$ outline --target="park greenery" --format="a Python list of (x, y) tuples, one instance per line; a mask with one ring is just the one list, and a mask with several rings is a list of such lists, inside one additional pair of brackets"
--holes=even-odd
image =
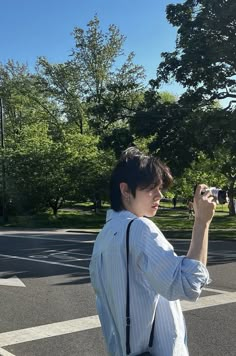
[[(235, 219), (235, 210), (234, 206), (236, 173), (236, 112), (234, 104), (236, 99), (236, 5), (234, 0), (187, 0), (180, 4), (168, 5), (166, 11), (168, 22), (177, 28), (176, 47), (173, 52), (162, 53), (162, 60), (157, 69), (157, 77), (146, 84), (144, 67), (135, 63), (135, 54), (124, 52), (125, 38), (113, 23), (106, 31), (101, 30), (100, 20), (96, 15), (84, 29), (77, 27), (73, 29), (74, 46), (68, 60), (63, 63), (51, 63), (44, 57), (38, 57), (33, 73), (26, 65), (10, 59), (4, 64), (0, 62), (0, 96), (4, 105), (4, 143), (2, 138), (1, 186), (6, 179), (5, 201), (8, 216), (43, 214), (50, 208), (54, 217), (69, 202), (94, 202), (99, 209), (101, 202), (108, 202), (109, 176), (116, 160), (124, 149), (133, 144), (146, 152), (159, 157), (169, 165), (176, 180), (167, 195), (170, 199), (175, 196), (183, 201), (192, 197), (194, 185), (199, 182), (227, 189), (229, 193), (229, 214)], [(184, 91), (180, 98), (161, 90), (161, 85), (174, 80), (183, 86)]]

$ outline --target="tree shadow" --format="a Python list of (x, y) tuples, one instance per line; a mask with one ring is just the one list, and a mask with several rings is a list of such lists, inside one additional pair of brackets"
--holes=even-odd
[[(23, 279), (32, 278), (38, 278), (54, 276), (65, 276), (62, 281), (55, 280), (54, 285), (77, 285), (90, 283), (89, 266), (96, 234), (89, 233), (67, 234), (47, 234), (44, 232), (31, 233), (24, 232), (16, 234), (18, 237), (11, 236), (8, 232), (7, 236), (2, 235), (0, 238), (1, 243), (0, 254), (0, 278), (9, 278), (15, 276)], [(219, 240), (209, 240), (209, 250), (208, 265), (215, 265), (236, 262), (236, 240)], [(191, 236), (191, 230), (183, 231), (165, 231), (164, 233), (167, 239), (169, 239), (175, 250), (178, 255), (186, 255), (188, 250)], [(214, 236), (222, 237), (222, 232), (214, 232)], [(224, 231), (224, 236), (230, 235), (230, 232)]]
[[(65, 275), (65, 279), (69, 282), (55, 283), (59, 285), (72, 284), (84, 284), (90, 282), (89, 271), (89, 267), (94, 241), (97, 234), (86, 233), (75, 235), (61, 235), (61, 241), (58, 235), (54, 234), (46, 237), (45, 233), (30, 234), (25, 232), (23, 233), (17, 233), (17, 237), (10, 236), (8, 237), (1, 236), (0, 261), (0, 278), (9, 278), (15, 276), (22, 278), (38, 278)], [(36, 235), (34, 239), (32, 235)]]

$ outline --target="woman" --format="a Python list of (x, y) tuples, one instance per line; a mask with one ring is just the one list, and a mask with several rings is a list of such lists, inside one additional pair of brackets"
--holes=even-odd
[[(96, 304), (107, 348), (108, 354), (113, 356), (136, 355), (149, 351), (151, 355), (162, 356), (187, 356), (188, 352), (185, 323), (179, 300), (185, 300), (196, 301), (200, 295), (203, 286), (209, 283), (209, 275), (206, 268), (208, 245), (208, 234), (209, 226), (215, 210), (215, 204), (208, 193), (200, 194), (207, 187), (202, 184), (197, 187), (194, 199), (195, 220), (190, 247), (186, 256), (176, 256), (172, 246), (158, 228), (148, 217), (155, 216), (159, 206), (163, 191), (171, 184), (172, 178), (169, 168), (154, 157), (144, 155), (136, 148), (128, 148), (122, 155), (113, 171), (110, 185), (111, 207), (107, 214), (106, 223), (96, 239), (90, 266), (91, 282), (96, 294)], [(129, 274), (130, 337), (129, 342), (126, 328), (127, 306), (127, 267)], [(129, 265), (126, 260), (127, 248), (126, 242), (128, 225), (131, 220), (128, 251), (129, 259)], [(151, 347), (149, 342), (153, 327), (153, 342)]]

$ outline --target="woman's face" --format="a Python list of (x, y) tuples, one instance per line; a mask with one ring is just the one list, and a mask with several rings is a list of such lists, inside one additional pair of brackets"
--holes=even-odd
[(126, 208), (137, 216), (140, 217), (144, 216), (151, 217), (155, 216), (159, 206), (160, 202), (160, 201), (163, 196), (161, 192), (161, 188), (162, 187), (159, 186), (155, 187), (151, 187), (144, 189), (137, 188), (136, 192), (136, 196), (134, 198), (131, 193), (129, 202), (126, 206)]

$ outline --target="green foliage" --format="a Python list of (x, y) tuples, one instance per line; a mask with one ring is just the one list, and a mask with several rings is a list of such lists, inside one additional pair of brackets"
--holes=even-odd
[(148, 146), (151, 153), (158, 156), (164, 161), (169, 164), (174, 175), (181, 175), (184, 168), (188, 166), (195, 158), (197, 153), (194, 146), (195, 136), (191, 134), (191, 141), (190, 138), (190, 132), (192, 132), (192, 124), (191, 117), (192, 113), (179, 105), (174, 96), (165, 94), (160, 95), (152, 91), (146, 93), (144, 102), (140, 104), (140, 108), (130, 121), (131, 132), (132, 131), (139, 137), (149, 138), (149, 144)]
[[(69, 211), (59, 211), (57, 217), (53, 216), (51, 212), (42, 213), (32, 216), (21, 216), (11, 217), (8, 226), (26, 228), (39, 228), (43, 226), (50, 228), (63, 228), (88, 229), (97, 232), (101, 229), (105, 222), (106, 211), (103, 208), (96, 213), (91, 209), (89, 210), (76, 209)], [(178, 209), (166, 208), (163, 203), (162, 208), (158, 210), (157, 215), (152, 219), (164, 233), (167, 238), (191, 238), (191, 232), (193, 224), (193, 219), (189, 219), (187, 208)], [(235, 238), (236, 219), (227, 215), (227, 211), (222, 211), (222, 207), (220, 206), (215, 215), (211, 224), (210, 235), (209, 233), (210, 239)]]
[[(186, 160), (181, 164), (182, 172), (196, 157), (196, 153), (200, 151), (215, 160), (220, 148), (224, 159), (221, 164), (219, 172), (227, 178), (227, 185), (229, 189), (230, 203), (230, 214), (235, 214), (233, 206), (234, 187), (236, 179), (235, 168), (235, 155), (236, 149), (234, 137), (235, 129), (235, 111), (232, 106), (236, 98), (235, 90), (236, 86), (235, 74), (236, 70), (236, 58), (235, 54), (236, 44), (235, 34), (236, 28), (236, 5), (234, 0), (195, 0), (186, 0), (181, 4), (171, 4), (167, 6), (167, 18), (170, 23), (178, 28), (175, 51), (162, 53), (163, 60), (158, 67), (156, 80), (151, 81), (152, 87), (159, 87), (160, 83), (173, 79), (187, 89), (178, 102), (179, 108), (186, 110), (187, 114), (182, 116), (182, 134), (177, 136), (181, 141), (183, 145), (179, 145), (178, 140), (171, 140), (170, 145), (173, 150), (174, 158), (180, 162), (181, 157), (181, 148), (186, 147)], [(226, 109), (222, 109), (216, 101), (227, 98), (232, 100)], [(154, 149), (161, 147), (167, 147), (159, 134), (154, 143)], [(191, 133), (191, 143), (187, 141), (187, 132)], [(167, 148), (167, 158), (170, 157), (169, 151)], [(168, 132), (167, 139), (172, 139)], [(182, 150), (182, 157), (184, 157), (184, 150)], [(179, 115), (173, 113), (175, 118)], [(168, 126), (164, 126), (168, 131)]]
[(123, 54), (123, 48), (125, 37), (121, 35), (119, 29), (114, 25), (110, 25), (106, 34), (101, 31), (99, 19), (95, 16), (88, 24), (87, 31), (76, 27), (73, 32), (75, 40), (75, 47), (72, 53), (72, 63), (74, 67), (79, 73), (83, 73), (80, 82), (83, 87), (82, 96), (87, 105), (88, 124), (96, 133), (100, 135), (102, 140), (106, 141), (107, 136), (111, 134), (115, 137), (117, 135), (111, 131), (121, 127), (125, 128), (127, 119), (132, 115), (140, 100), (140, 95), (143, 86), (142, 79), (144, 79), (144, 68), (133, 63), (134, 53), (129, 54), (123, 64), (118, 67), (118, 61)]
[[(88, 24), (86, 29), (75, 27), (73, 32), (74, 44), (70, 58), (64, 63), (50, 64), (46, 58), (39, 57), (35, 73), (30, 73), (27, 66), (10, 60), (4, 65), (0, 63), (0, 95), (3, 99), (5, 112), (5, 153), (8, 202), (12, 213), (38, 212), (50, 208), (55, 216), (65, 200), (86, 201), (95, 201), (108, 200), (109, 179), (112, 167), (123, 149), (132, 144), (136, 145), (146, 152), (156, 155), (169, 164), (174, 175), (178, 177), (169, 196), (177, 195), (188, 196), (192, 191), (192, 187), (196, 181), (203, 181), (209, 185), (228, 186), (232, 203), (236, 178), (235, 111), (222, 109), (216, 100), (227, 96), (234, 99), (235, 74), (235, 36), (231, 36), (235, 29), (235, 6), (232, 1), (194, 1), (186, 0), (183, 4), (169, 5), (167, 9), (167, 17), (173, 25), (179, 27), (176, 51), (163, 54), (164, 59), (158, 70), (158, 80), (151, 80), (149, 89), (144, 89), (144, 68), (134, 63), (134, 53), (130, 53), (122, 59), (125, 38), (115, 25), (110, 25), (106, 33), (101, 30), (99, 19), (95, 16)], [(186, 87), (188, 91), (179, 99), (167, 92), (159, 93), (156, 88), (161, 81), (167, 81), (171, 76)], [(204, 106), (198, 106), (200, 101)]]
[(172, 189), (176, 195), (183, 197), (187, 199), (193, 197), (195, 184), (203, 183), (209, 185), (207, 186), (222, 188), (222, 189), (226, 187), (228, 182), (226, 177), (222, 174), (221, 169), (223, 162), (223, 155), (221, 160), (217, 159), (213, 160), (206, 156), (207, 155), (200, 151), (195, 161), (193, 161), (190, 167), (185, 169), (183, 173), (180, 178), (177, 178)]
[(21, 65), (17, 62), (9, 60), (6, 65), (0, 64), (0, 94), (3, 99), (6, 122), (6, 130), (7, 134), (6, 137), (15, 140), (17, 140), (18, 135), (23, 126), (40, 121), (46, 121), (52, 129), (59, 128), (58, 109), (51, 101), (46, 94), (38, 85), (35, 75), (29, 73), (29, 71), (26, 65)]
[(92, 198), (97, 191), (105, 194), (107, 186), (104, 182), (107, 178), (110, 167), (104, 153), (97, 149), (98, 138), (91, 136), (81, 135), (72, 127), (65, 132), (61, 141), (54, 141), (50, 133), (48, 125), (44, 123), (37, 123), (23, 128), (20, 133), (18, 141), (12, 147), (8, 147), (6, 151), (6, 162), (8, 181), (8, 193), (12, 206), (18, 211), (36, 211), (51, 206), (55, 215), (65, 199), (69, 197), (80, 199), (85, 199)]
[(93, 201), (96, 196), (100, 196), (101, 199), (107, 199), (108, 195), (108, 185), (111, 168), (114, 163), (114, 156), (112, 152), (107, 150), (106, 152), (98, 148), (99, 139), (97, 136), (87, 135), (81, 135), (72, 128), (67, 132), (66, 141), (67, 148), (75, 153), (73, 163), (70, 167), (71, 185), (69, 197), (80, 201), (89, 199)]
[(45, 92), (52, 102), (56, 105), (59, 110), (58, 115), (62, 121), (76, 124), (81, 134), (88, 132), (87, 115), (87, 109), (86, 105), (83, 101), (83, 93), (82, 72), (70, 61), (60, 64), (50, 64), (45, 57), (39, 57), (37, 65), (37, 69), (38, 73), (37, 77), (37, 83), (43, 92)]
[[(64, 191), (66, 182), (64, 171), (63, 163), (67, 160), (68, 156), (61, 145), (54, 143), (48, 134), (48, 125), (45, 123), (39, 123), (37, 124), (32, 124), (23, 128), (19, 134), (18, 141), (11, 146), (9, 144), (6, 150), (6, 164), (8, 180), (8, 194), (13, 206), (18, 210), (23, 211), (34, 211), (43, 208), (48, 205), (53, 196), (57, 194), (60, 190)], [(59, 196), (64, 196), (61, 192)]]
[(122, 65), (118, 66), (118, 61), (123, 54), (123, 47), (125, 38), (115, 25), (110, 25), (107, 32), (103, 32), (100, 27), (100, 21), (96, 15), (87, 25), (87, 30), (77, 27), (74, 28), (73, 33), (75, 44), (72, 50), (71, 59), (63, 64), (51, 64), (44, 58), (40, 57), (38, 61), (38, 81), (49, 94), (53, 100), (57, 100), (61, 105), (62, 114), (67, 121), (76, 123), (79, 127), (81, 133), (88, 133), (88, 126), (94, 132), (102, 136), (109, 134), (105, 131), (111, 126), (116, 129), (116, 123), (119, 127), (122, 121), (125, 127), (124, 121), (132, 114), (140, 99), (140, 95), (143, 85), (144, 71), (143, 67), (134, 64), (134, 54), (130, 53)]
[(168, 82), (171, 77), (179, 83), (183, 85), (187, 90), (183, 97), (186, 105), (194, 104), (207, 100), (214, 101), (215, 99), (236, 98), (235, 90), (236, 86), (235, 76), (236, 68), (236, 41), (235, 37), (236, 27), (236, 4), (234, 0), (195, 0), (185, 0), (184, 4), (171, 4), (167, 6), (167, 18), (170, 23), (178, 28), (175, 51), (162, 53), (163, 60), (158, 68), (156, 85), (163, 81)]

